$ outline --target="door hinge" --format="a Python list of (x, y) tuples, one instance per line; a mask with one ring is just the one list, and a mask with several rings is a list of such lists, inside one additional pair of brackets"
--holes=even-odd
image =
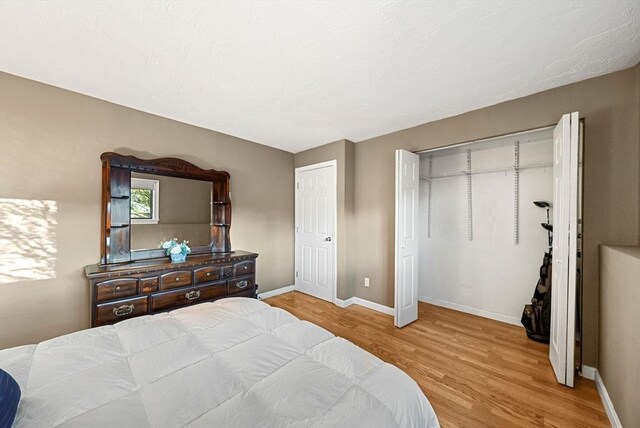
[(299, 189), (300, 189), (300, 184), (298, 181), (296, 184), (296, 188)]
[(296, 271), (295, 273), (296, 279), (298, 276), (298, 271)]

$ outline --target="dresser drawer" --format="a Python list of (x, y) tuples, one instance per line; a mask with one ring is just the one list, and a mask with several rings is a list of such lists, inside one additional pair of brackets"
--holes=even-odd
[(97, 326), (114, 323), (129, 318), (147, 314), (148, 304), (148, 300), (147, 296), (133, 298), (121, 300), (116, 302), (106, 303), (96, 305), (96, 313), (94, 325)]
[(154, 312), (172, 309), (176, 307), (193, 304), (200, 302), (217, 298), (224, 297), (226, 290), (226, 281), (221, 281), (209, 285), (186, 288), (181, 290), (170, 291), (158, 293), (151, 296), (151, 307)]
[(137, 291), (137, 286), (138, 280), (135, 278), (119, 278), (96, 283), (94, 287), (95, 293), (95, 301), (100, 302), (117, 299), (124, 297), (135, 296)]
[(186, 270), (180, 270), (182, 271), (177, 271), (166, 273), (160, 276), (160, 289), (163, 290), (190, 285), (192, 284), (191, 276), (193, 272)]
[(238, 276), (252, 274), (255, 272), (255, 262), (250, 260), (251, 261), (245, 261), (234, 264), (233, 273), (234, 276)]
[(147, 278), (141, 278), (139, 281), (139, 293), (144, 294), (153, 292), (158, 291), (159, 285), (159, 281), (158, 277), (151, 277)]
[(194, 270), (194, 284), (204, 283), (206, 282), (215, 281), (221, 279), (222, 275), (222, 270), (220, 266), (210, 266), (206, 267), (199, 268)]
[(228, 281), (228, 294), (230, 295), (251, 290), (253, 290), (255, 286), (255, 278), (252, 274), (251, 276), (239, 277)]

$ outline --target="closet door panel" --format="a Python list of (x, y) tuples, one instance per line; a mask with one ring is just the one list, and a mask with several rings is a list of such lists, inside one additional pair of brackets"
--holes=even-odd
[(416, 320), (418, 312), (418, 243), (417, 229), (419, 178), (419, 155), (403, 150), (396, 150), (396, 199), (395, 203), (396, 213), (395, 217), (396, 221), (395, 296), (395, 313), (394, 322), (397, 327), (402, 327)]

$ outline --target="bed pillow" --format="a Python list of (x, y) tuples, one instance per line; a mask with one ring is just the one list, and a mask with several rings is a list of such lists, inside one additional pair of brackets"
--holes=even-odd
[(4, 428), (7, 427), (11, 427), (15, 418), (19, 401), (20, 401), (21, 393), (19, 385), (13, 378), (13, 377), (0, 368), (0, 427)]

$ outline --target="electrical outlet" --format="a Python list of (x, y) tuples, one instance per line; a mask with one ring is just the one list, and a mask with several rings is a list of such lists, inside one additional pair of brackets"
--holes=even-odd
[(365, 287), (369, 287), (370, 285), (369, 279), (370, 278), (366, 277), (364, 279), (364, 285)]

